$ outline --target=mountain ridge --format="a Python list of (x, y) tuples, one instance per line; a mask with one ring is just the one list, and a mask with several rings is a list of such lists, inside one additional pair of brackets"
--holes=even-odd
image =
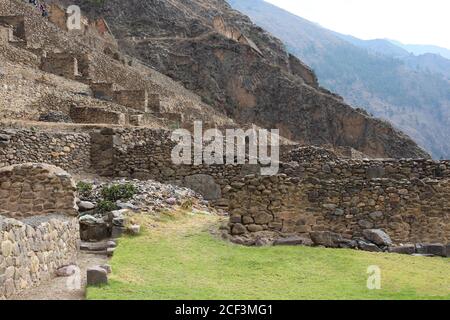
[[(249, 16), (254, 22), (281, 39), (286, 45), (289, 51), (314, 69), (321, 85), (343, 96), (348, 103), (365, 109), (376, 116), (388, 120), (412, 137), (423, 147), (432, 153), (435, 158), (450, 158), (450, 143), (447, 138), (450, 134), (450, 89), (447, 72), (441, 65), (420, 61), (423, 57), (415, 57), (381, 39), (367, 42), (359, 39), (360, 45), (348, 42), (343, 35), (339, 36), (334, 32), (261, 0), (229, 0), (231, 5)], [(375, 52), (372, 46), (381, 42), (401, 53), (402, 59), (390, 54)], [(436, 69), (444, 70), (443, 73), (436, 73)]]

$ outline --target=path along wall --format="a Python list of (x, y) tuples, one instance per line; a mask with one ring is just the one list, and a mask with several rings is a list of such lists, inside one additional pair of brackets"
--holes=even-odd
[(75, 201), (75, 185), (70, 176), (63, 170), (53, 166), (42, 164), (23, 164), (0, 168), (0, 206), (1, 210), (0, 221), (0, 299), (7, 298), (37, 285), (53, 276), (56, 269), (75, 262), (79, 244), (79, 226)]

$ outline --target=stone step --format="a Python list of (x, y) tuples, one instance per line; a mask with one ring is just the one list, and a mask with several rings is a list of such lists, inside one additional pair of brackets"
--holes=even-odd
[(82, 251), (91, 252), (95, 252), (93, 253), (104, 251), (106, 254), (107, 249), (109, 248), (113, 248), (117, 245), (115, 241), (109, 240), (110, 241), (92, 242), (86, 242), (82, 241), (80, 245), (80, 250)]

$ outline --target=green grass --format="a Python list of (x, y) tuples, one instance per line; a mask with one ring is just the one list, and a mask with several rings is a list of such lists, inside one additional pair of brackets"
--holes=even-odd
[[(217, 223), (217, 218), (208, 216), (172, 218), (151, 223), (158, 225), (144, 229), (144, 234), (138, 237), (121, 239), (119, 246), (111, 262), (113, 270), (109, 285), (99, 288), (88, 288), (87, 299), (269, 299), (450, 299), (450, 259), (413, 257), (403, 255), (370, 253), (351, 250), (301, 247), (273, 247), (253, 248), (234, 245), (217, 239), (208, 232), (208, 228)], [(370, 290), (366, 288), (367, 267), (374, 264), (381, 268), (382, 286), (381, 290)]]

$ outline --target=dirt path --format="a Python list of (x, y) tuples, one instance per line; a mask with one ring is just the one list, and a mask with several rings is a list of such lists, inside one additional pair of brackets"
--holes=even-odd
[(88, 267), (107, 263), (107, 257), (104, 255), (91, 254), (80, 252), (78, 258), (78, 266), (80, 267), (81, 283), (81, 289), (75, 290), (71, 290), (67, 285), (69, 278), (65, 277), (56, 277), (47, 282), (40, 285), (39, 287), (33, 288), (17, 296), (9, 298), (12, 300), (82, 300), (85, 298), (86, 276), (86, 271)]

